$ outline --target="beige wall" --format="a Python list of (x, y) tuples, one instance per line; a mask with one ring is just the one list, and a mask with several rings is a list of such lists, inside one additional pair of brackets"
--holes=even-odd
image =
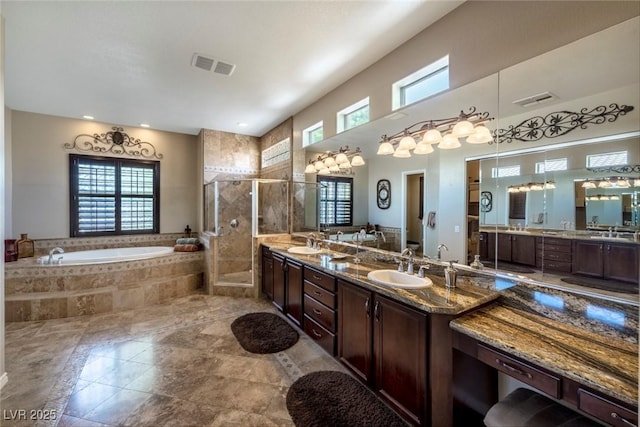
[[(22, 233), (28, 233), (30, 237), (36, 239), (69, 237), (69, 153), (93, 154), (63, 148), (64, 143), (72, 143), (77, 135), (109, 132), (114, 125), (17, 111), (11, 113), (12, 145), (12, 205), (5, 208), (11, 210), (13, 218), (12, 237), (18, 236)], [(124, 128), (124, 132), (143, 141), (150, 142), (163, 157), (160, 161), (160, 231), (164, 233), (181, 232), (188, 223), (195, 231), (198, 218), (197, 199), (199, 195), (197, 157), (197, 140), (195, 136), (137, 128)]]

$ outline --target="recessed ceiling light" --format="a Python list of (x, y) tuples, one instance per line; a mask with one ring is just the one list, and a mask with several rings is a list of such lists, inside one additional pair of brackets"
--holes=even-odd
[(240, 127), (247, 127), (248, 125), (247, 123), (243, 122), (237, 122), (237, 125)]
[(85, 119), (90, 120), (94, 120), (94, 117), (89, 115), (83, 115), (82, 117)]
[(140, 127), (146, 128), (150, 128), (150, 125), (145, 123), (140, 123)]

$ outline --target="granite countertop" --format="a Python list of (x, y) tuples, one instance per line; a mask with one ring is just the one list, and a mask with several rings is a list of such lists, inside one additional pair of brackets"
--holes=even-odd
[(420, 289), (404, 289), (386, 286), (377, 284), (367, 279), (367, 274), (371, 271), (381, 269), (397, 269), (397, 264), (378, 262), (369, 259), (357, 264), (353, 262), (353, 255), (343, 259), (333, 259), (329, 256), (336, 252), (328, 251), (322, 254), (308, 255), (295, 254), (287, 252), (288, 248), (299, 243), (289, 241), (285, 242), (264, 242), (272, 251), (332, 275), (360, 285), (383, 295), (387, 296), (428, 313), (434, 313), (456, 315), (480, 306), (494, 300), (500, 296), (496, 289), (496, 278), (490, 275), (483, 276), (467, 275), (460, 270), (458, 274), (457, 286), (454, 290), (446, 288), (442, 266), (433, 265), (426, 273), (426, 277), (432, 279), (433, 285)]
[(638, 400), (638, 307), (522, 284), (513, 287), (505, 290), (498, 301), (457, 318), (450, 323), (452, 329), (527, 361), (560, 374), (636, 407)]
[(606, 235), (600, 235), (603, 231), (597, 232), (593, 231), (592, 233), (601, 233), (599, 234), (590, 234), (583, 231), (567, 230), (551, 231), (538, 229), (518, 230), (501, 229), (481, 227), (480, 232), (488, 232), (492, 233), (496, 231), (500, 233), (519, 235), (527, 235), (537, 237), (543, 237), (575, 240), (598, 241), (617, 243), (623, 243), (640, 245), (640, 241), (634, 241), (633, 233), (625, 232), (620, 232), (625, 235), (622, 237), (614, 237), (618, 233), (613, 232), (613, 237), (608, 237), (608, 231), (604, 231)]

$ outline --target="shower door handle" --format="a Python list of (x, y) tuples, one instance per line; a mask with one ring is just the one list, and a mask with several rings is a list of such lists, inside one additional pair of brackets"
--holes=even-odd
[(236, 229), (239, 225), (239, 221), (235, 218), (231, 220), (230, 223), (231, 228)]

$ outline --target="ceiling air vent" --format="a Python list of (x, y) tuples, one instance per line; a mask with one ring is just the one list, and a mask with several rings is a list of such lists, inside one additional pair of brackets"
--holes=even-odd
[(235, 65), (227, 63), (205, 55), (195, 53), (192, 58), (191, 65), (194, 67), (202, 69), (206, 71), (212, 71), (215, 73), (226, 75), (231, 75), (235, 69)]
[(539, 94), (538, 94), (513, 101), (512, 103), (518, 105), (522, 107), (528, 107), (546, 102), (556, 98), (552, 93), (548, 92), (544, 92)]

